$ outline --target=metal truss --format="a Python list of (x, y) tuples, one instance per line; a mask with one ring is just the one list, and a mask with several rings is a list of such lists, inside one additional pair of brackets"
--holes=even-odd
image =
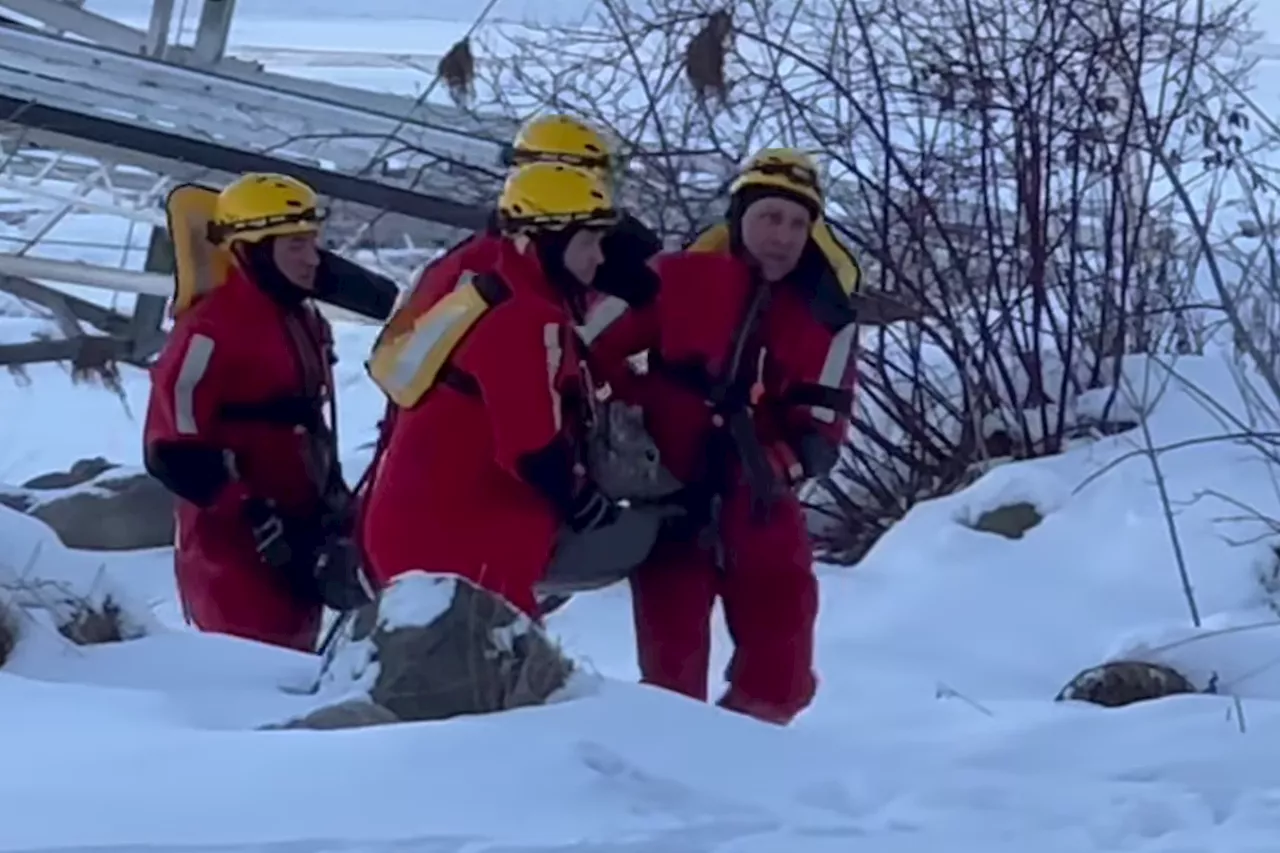
[[(28, 280), (81, 286), (128, 294), (166, 297), (172, 290), (172, 277), (129, 268), (49, 258), (43, 249), (82, 246), (87, 248), (117, 250), (120, 258), (141, 253), (145, 240), (106, 242), (51, 239), (57, 226), (78, 213), (114, 217), (147, 230), (166, 225), (163, 202), (177, 179), (110, 160), (23, 144), (21, 137), (0, 135), (0, 222), (8, 226), (0, 240), (0, 275)], [(402, 247), (343, 252), (392, 277), (402, 279), (430, 255), (430, 250), (418, 249), (408, 239)], [(363, 320), (343, 312), (333, 311), (336, 318)]]

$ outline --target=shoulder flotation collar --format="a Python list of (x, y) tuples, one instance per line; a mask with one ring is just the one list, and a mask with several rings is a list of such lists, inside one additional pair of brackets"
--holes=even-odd
[[(165, 201), (166, 222), (173, 249), (174, 271), (174, 289), (169, 308), (170, 316), (176, 319), (205, 295), (226, 283), (236, 261), (230, 251), (212, 240), (210, 231), (218, 196), (218, 190), (198, 184), (181, 184), (170, 192)], [(372, 272), (327, 250), (322, 249), (315, 294), (317, 300), (377, 321), (384, 321), (392, 309), (399, 290), (392, 280)]]
[[(380, 333), (365, 367), (371, 378), (395, 405), (405, 409), (414, 407), (437, 382), (449, 380), (454, 372), (449, 364), (452, 353), (467, 334), (490, 309), (509, 298), (511, 291), (497, 275), (465, 271), (455, 289), (429, 309), (416, 316), (398, 310)], [(457, 381), (447, 381), (457, 388)]]
[(234, 263), (231, 253), (209, 241), (209, 225), (213, 220), (218, 192), (212, 188), (195, 184), (183, 184), (174, 188), (165, 199), (166, 220), (174, 254), (174, 291), (169, 307), (170, 317), (177, 318), (204, 295), (225, 283)]
[[(853, 255), (835, 235), (825, 219), (818, 219), (813, 225), (810, 236), (810, 244), (820, 254), (832, 279), (846, 298), (851, 298), (861, 285), (861, 271)], [(729, 249), (729, 230), (727, 224), (722, 223), (705, 229), (686, 249), (695, 252), (723, 252)]]

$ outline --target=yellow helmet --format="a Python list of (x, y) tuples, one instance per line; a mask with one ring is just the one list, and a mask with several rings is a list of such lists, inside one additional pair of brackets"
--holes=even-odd
[(820, 214), (824, 206), (823, 195), (816, 166), (811, 157), (802, 151), (786, 148), (768, 148), (758, 152), (749, 160), (730, 187), (730, 194), (734, 195), (748, 187), (769, 187), (785, 190), (813, 204), (816, 212)]
[(517, 166), (534, 162), (555, 162), (595, 169), (608, 170), (611, 166), (612, 155), (610, 147), (601, 134), (580, 120), (561, 114), (530, 119), (519, 130), (513, 142), (510, 165)]
[(317, 193), (306, 184), (287, 175), (268, 173), (247, 173), (224, 188), (217, 197), (210, 235), (211, 240), (222, 247), (236, 241), (257, 242), (272, 237), (318, 232), (325, 215), (319, 208)]
[(578, 166), (546, 162), (537, 162), (518, 166), (508, 175), (498, 203), (498, 218), (501, 229), (509, 233), (523, 233), (560, 230), (575, 225), (591, 227), (609, 227), (616, 223), (618, 217), (609, 187), (602, 173)]

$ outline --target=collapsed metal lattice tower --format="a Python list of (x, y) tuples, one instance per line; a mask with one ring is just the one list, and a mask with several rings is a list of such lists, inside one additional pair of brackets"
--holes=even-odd
[[(225, 55), (235, 0), (204, 0), (193, 46), (168, 43), (174, 0), (154, 0), (150, 27), (144, 31), (83, 9), (77, 0), (0, 0), (0, 197), (38, 199), (40, 210), (25, 226), (21, 243), (0, 245), (0, 288), (54, 312), (59, 326), (70, 338), (72, 319), (120, 337), (128, 323), (130, 340), (115, 349), (143, 359), (157, 336), (135, 328), (134, 320), (159, 323), (172, 283), (153, 246), (147, 272), (48, 257), (37, 251), (42, 239), (68, 214), (90, 212), (125, 218), (145, 228), (164, 229), (163, 200), (173, 185), (191, 181), (219, 184), (245, 171), (285, 171), (312, 183), (332, 204), (327, 236), (333, 248), (400, 275), (431, 252), (484, 222), (483, 204), (501, 179), (501, 150), (515, 128), (504, 119), (481, 120), (462, 111), (405, 98), (279, 74)], [(137, 296), (133, 319), (50, 290), (49, 283), (88, 286)], [(65, 358), (70, 346), (24, 346), (31, 359)], [(27, 357), (0, 347), (0, 364)]]

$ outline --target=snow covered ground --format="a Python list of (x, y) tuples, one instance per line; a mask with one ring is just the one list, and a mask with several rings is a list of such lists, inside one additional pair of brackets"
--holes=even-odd
[[(1151, 445), (1163, 448), (1154, 471), (1141, 430), (1099, 440), (1060, 457), (999, 468), (959, 495), (919, 505), (855, 569), (823, 568), (819, 700), (791, 729), (779, 730), (636, 685), (628, 593), (620, 587), (581, 597), (549, 621), (572, 655), (603, 676), (593, 693), (560, 704), (493, 717), (340, 732), (258, 731), (327, 701), (304, 693), (318, 666), (311, 657), (186, 630), (174, 598), (169, 553), (99, 554), (66, 551), (33, 520), (0, 509), (0, 588), (40, 585), (36, 602), (56, 609), (65, 596), (122, 602), (141, 637), (104, 646), (72, 646), (38, 610), (20, 622), (21, 642), (0, 681), (0, 851), (251, 853), (1003, 853), (1275, 853), (1280, 825), (1280, 620), (1275, 611), (1276, 529), (1248, 515), (1280, 518), (1280, 487), (1259, 450), (1231, 437), (1257, 424), (1224, 355), (1131, 365), (1125, 391), (1147, 402)], [(136, 466), (148, 383), (143, 372), (125, 371), (122, 399), (102, 388), (72, 385), (65, 368), (30, 367), (23, 382), (0, 371), (0, 483), (17, 483), (95, 454)], [(1128, 655), (1167, 663), (1220, 692), (1110, 710), (1051, 702), (1059, 687), (1084, 667)], [(350, 474), (363, 464), (382, 402), (360, 367), (374, 330), (339, 327), (340, 430)], [(277, 5), (242, 1), (239, 44), (330, 47), (338, 3), (308, 0), (281, 20)], [(410, 3), (393, 29), (384, 18), (343, 25), (353, 48), (432, 52), (441, 31), (412, 21), (419, 4)], [(984, 511), (1019, 499), (1035, 503), (1046, 519), (1019, 541), (974, 531), (966, 525)], [(349, 81), (409, 92), (425, 75), (377, 68)], [(65, 239), (121, 241), (102, 221), (79, 216), (60, 228)], [(0, 341), (28, 338), (40, 322), (7, 315), (0, 304)], [(89, 0), (88, 6), (124, 17), (141, 15), (140, 0)], [(65, 256), (116, 263), (120, 250), (64, 246)], [(1203, 625), (1194, 629), (1177, 567), (1185, 563)], [(450, 15), (465, 26), (478, 9), (453, 2)], [(724, 668), (729, 646), (721, 629), (714, 667)], [(1175, 518), (1176, 550), (1165, 509)]]
[[(113, 594), (136, 613), (145, 637), (103, 646), (72, 646), (40, 619), (24, 625), (22, 644), (0, 677), (1, 850), (352, 851), (697, 853), (1009, 851), (1271, 852), (1280, 821), (1280, 628), (1265, 586), (1277, 562), (1263, 525), (1208, 492), (1217, 491), (1272, 518), (1280, 514), (1276, 487), (1257, 450), (1228, 439), (1249, 416), (1225, 360), (1184, 358), (1170, 367), (1133, 364), (1127, 387), (1150, 386), (1152, 442), (1169, 450), (1158, 457), (1204, 627), (1192, 630), (1163, 509), (1139, 431), (1100, 440), (1057, 458), (999, 468), (962, 494), (918, 506), (854, 569), (824, 568), (819, 701), (791, 729), (779, 730), (636, 685), (627, 593), (618, 587), (576, 600), (550, 622), (571, 653), (604, 677), (593, 693), (557, 705), (488, 718), (340, 732), (255, 731), (326, 702), (301, 693), (316, 675), (313, 658), (223, 637), (195, 635), (179, 624), (166, 551), (103, 555), (65, 551), (32, 520), (0, 514), (1, 560), (20, 573), (61, 582), (89, 597)], [(72, 386), (58, 367), (34, 367), (27, 387), (0, 376), (0, 480), (17, 481), (94, 453), (135, 465), (146, 382), (139, 371), (125, 376), (128, 410), (109, 392)], [(1128, 653), (1171, 664), (1225, 694), (1183, 697), (1113, 711), (1052, 703), (1057, 690), (1080, 669)], [(353, 467), (378, 415), (377, 395), (359, 373), (367, 330), (341, 329), (343, 433)], [(1016, 542), (966, 527), (977, 513), (1018, 499), (1034, 502), (1046, 519)], [(1196, 389), (1212, 389), (1217, 404), (1207, 407)]]

